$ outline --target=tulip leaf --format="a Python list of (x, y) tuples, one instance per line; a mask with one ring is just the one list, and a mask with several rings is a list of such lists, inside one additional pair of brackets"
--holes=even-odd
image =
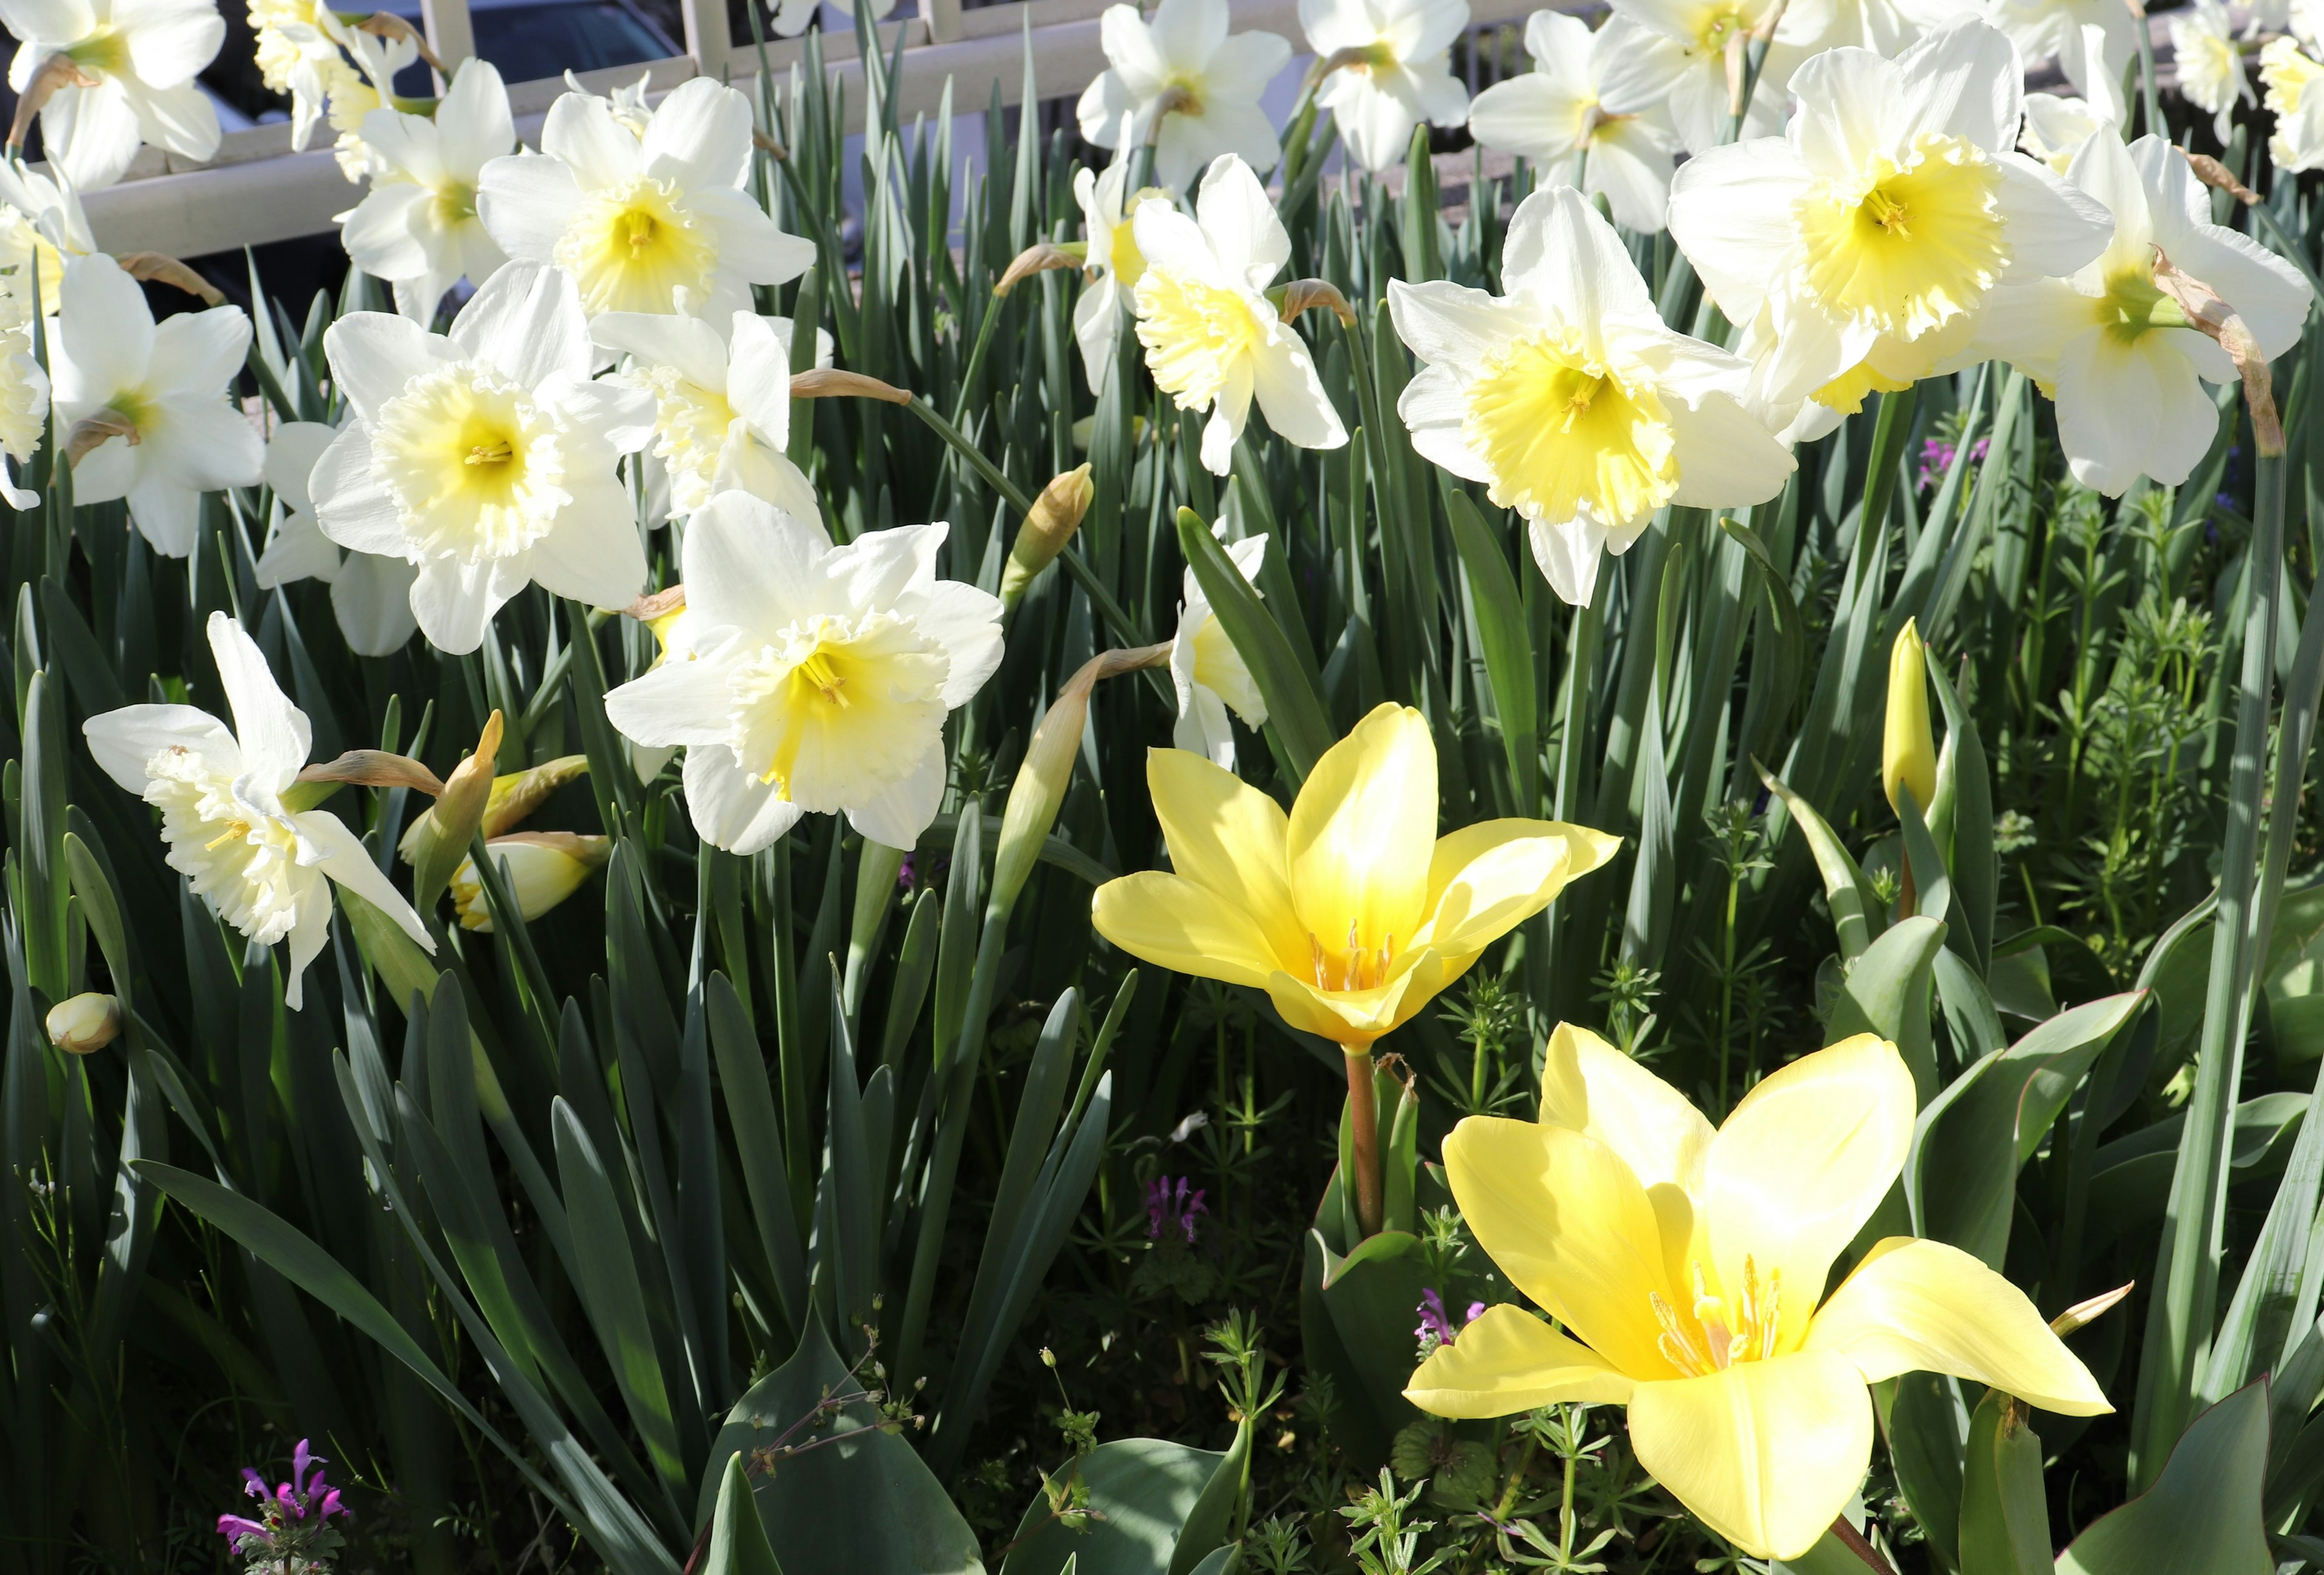
[(2027, 1413), (1997, 1390), (1988, 1390), (1970, 1418), (1960, 1513), (1959, 1564), (1964, 1575), (2052, 1575), (2052, 1558), (2050, 1524), (2043, 1478), (2043, 1449)]
[(1963, 1490), (1963, 1452), (1969, 1421), (1957, 1382), (1941, 1375), (1916, 1370), (1894, 1379), (1893, 1397), (1886, 1410), (1886, 1434), (1898, 1486), (1914, 1515), (1927, 1533), (1932, 1565), (1943, 1571), (1960, 1568), (1955, 1542)]
[(1948, 942), (1964, 953), (1981, 975), (1990, 967), (1999, 877), (1994, 838), (1991, 786), (1984, 749), (1973, 717), (1939, 666), (1932, 663), (1928, 668), (1945, 716), (1948, 738), (1940, 759), (1938, 798), (1950, 800), (1948, 836), (1942, 839), (1958, 908), (1956, 927)]
[(1901, 920), (1874, 941), (1851, 965), (1825, 1027), (1830, 1041), (1868, 1031), (1895, 1044), (1913, 1073), (1920, 1102), (1924, 1106), (1938, 1090), (1929, 1013), (1934, 960), (1943, 943), (1947, 926), (1936, 920), (1914, 916)]
[(2197, 1415), (2176, 1442), (2152, 1488), (2089, 1525), (2056, 1560), (2056, 1575), (2270, 1575), (2274, 1569), (2263, 1517), (2263, 1498), (2269, 1450), (2268, 1407), (2264, 1383), (2255, 1381)]
[[(1179, 510), (1177, 533), (1182, 553), (1233, 647), (1242, 658), (1268, 706), (1269, 723), (1282, 742), (1295, 777), (1301, 781), (1335, 741), (1321, 692), (1299, 662), (1287, 635), (1202, 520), (1190, 509)], [(1283, 616), (1297, 616), (1297, 608), (1283, 609)]]
[(1443, 489), (1453, 539), (1468, 580), (1495, 710), (1508, 764), (1517, 815), (1530, 816), (1538, 812), (1541, 793), (1536, 663), (1518, 584), (1499, 543), (1465, 491), (1449, 485)]
[(1781, 779), (1755, 761), (1763, 782), (1783, 803), (1806, 839), (1823, 882), (1842, 962), (1853, 962), (1886, 924), (1886, 914), (1857, 862), (1817, 811)]
[(1921, 807), (1914, 802), (1910, 788), (1900, 785), (1900, 818), (1905, 860), (1914, 885), (1913, 908), (1914, 914), (1943, 922), (1948, 917), (1952, 894), (1950, 876)]
[(1079, 1575), (1190, 1575), (1198, 1561), (1218, 1546), (1226, 1529), (1213, 1491), (1224, 1478), (1229, 1507), (1240, 1465), (1234, 1452), (1210, 1451), (1159, 1439), (1134, 1438), (1105, 1442), (1052, 1473), (1051, 1481), (1062, 1485), (1077, 1476), (1096, 1515), (1076, 1528), (1053, 1519), (1047, 1493), (1037, 1494), (1017, 1527), (1019, 1540), (1001, 1566), (1001, 1575), (1058, 1575), (1072, 1560)]
[(702, 1569), (702, 1575), (782, 1575), (758, 1509), (741, 1453), (729, 1457), (721, 1480), (707, 1552)]

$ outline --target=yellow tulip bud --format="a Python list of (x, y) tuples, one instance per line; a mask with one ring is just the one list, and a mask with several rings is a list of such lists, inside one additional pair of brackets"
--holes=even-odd
[(1896, 640), (1891, 651), (1881, 772), (1883, 787), (1891, 806), (1902, 816), (1900, 789), (1909, 789), (1918, 810), (1925, 815), (1932, 800), (1936, 783), (1936, 756), (1928, 706), (1924, 649), (1914, 621), (1909, 620)]
[[(513, 834), (487, 842), (486, 855), (504, 869), (510, 894), (526, 922), (535, 920), (570, 897), (595, 870), (602, 868), (611, 856), (610, 837), (554, 832)], [(450, 891), (460, 925), (468, 930), (489, 934), (493, 930), (489, 905), (472, 858), (464, 859), (450, 880)]]
[(424, 911), (442, 891), (483, 824), (493, 785), (493, 766), (505, 723), (497, 708), (485, 723), (475, 751), (455, 767), (434, 806), (416, 823), (399, 850), (414, 869), (414, 906)]
[(53, 1007), (46, 1016), (45, 1025), (51, 1045), (77, 1055), (88, 1055), (107, 1045), (117, 1036), (122, 1023), (118, 1000), (112, 995), (89, 991), (71, 998)]
[(1054, 561), (1079, 527), (1094, 494), (1091, 464), (1086, 463), (1058, 475), (1044, 488), (1020, 526), (1004, 568), (1000, 594), (1005, 608), (1013, 608), (1035, 576)]

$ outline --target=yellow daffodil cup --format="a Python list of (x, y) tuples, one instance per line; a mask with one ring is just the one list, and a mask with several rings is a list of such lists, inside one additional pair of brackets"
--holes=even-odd
[(1813, 1547), (1857, 1493), (1868, 1468), (1874, 1424), (1868, 1386), (1911, 1370), (1934, 1371), (1984, 1384), (2045, 1410), (2084, 1416), (2111, 1410), (2097, 1383), (2017, 1288), (1971, 1255), (1937, 1241), (1893, 1237), (1876, 1243), (1827, 1297), (1827, 1278), (1903, 1171), (1917, 1111), (1913, 1079), (1895, 1046), (1868, 1034), (1808, 1055), (1758, 1082), (1716, 1130), (1683, 1095), (1595, 1036), (1566, 1025), (1548, 1043), (1538, 1121), (1470, 1117), (1444, 1142), (1445, 1171), (1464, 1220), (1492, 1261), (1553, 1322), (1513, 1304), (1493, 1305), (1420, 1364), (1405, 1394), (1421, 1410), (1450, 1418), (1494, 1418), (1565, 1401), (1626, 1405), (1638, 1462), (1706, 1524), (1754, 1558), (1794, 1560)]
[(1370, 1047), (1461, 977), (1489, 945), (1546, 907), (1568, 881), (1610, 859), (1619, 840), (1583, 827), (1519, 817), (1482, 822), (1438, 837), (1438, 764), (1427, 723), (1416, 709), (1384, 703), (1316, 761), (1287, 816), (1275, 800), (1198, 753), (1175, 749), (1149, 752), (1147, 778), (1174, 870), (1141, 872), (1104, 883), (1093, 897), (1093, 926), (1113, 944), (1139, 958), (1179, 972), (1263, 990), (1289, 1026), (1340, 1044), (1347, 1058), (1359, 1219), (1367, 1236), (1380, 1230), (1382, 1199)]

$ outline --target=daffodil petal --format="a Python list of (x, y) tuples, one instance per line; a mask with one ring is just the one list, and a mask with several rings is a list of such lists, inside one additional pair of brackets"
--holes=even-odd
[(1426, 915), (1427, 876), (1434, 846), (1438, 804), (1436, 759), (1426, 722), (1411, 708), (1383, 703), (1317, 760), (1289, 815), (1287, 848), (1291, 891), (1303, 927), (1330, 951), (1345, 948), (1351, 929), (1364, 947), (1410, 946)]
[(1745, 1097), (1714, 1137), (1704, 1165), (1704, 1220), (1718, 1275), (1728, 1287), (1741, 1286), (1750, 1259), (1763, 1283), (1780, 1271), (1783, 1349), (1798, 1346), (1833, 1261), (1868, 1220), (1903, 1168), (1917, 1106), (1911, 1074), (1893, 1045), (1865, 1034), (1812, 1054), (1769, 1075)]
[(1147, 775), (1153, 804), (1176, 874), (1240, 907), (1264, 935), (1279, 967), (1294, 968), (1307, 958), (1310, 949), (1293, 905), (1286, 880), (1287, 817), (1274, 799), (1201, 755), (1185, 750), (1153, 750), (1148, 753)]
[(1189, 880), (1167, 872), (1143, 871), (1104, 883), (1093, 897), (1092, 920), (1095, 927), (1110, 943), (1140, 959), (1174, 971), (1240, 985), (1264, 986), (1277, 969), (1264, 935), (1247, 916)]
[(1636, 1386), (1597, 1354), (1517, 1307), (1503, 1304), (1491, 1307), (1461, 1331), (1454, 1342), (1439, 1346), (1416, 1370), (1404, 1395), (1416, 1406), (1433, 1414), (1459, 1419), (1500, 1417), (1556, 1403), (1627, 1404)]
[(1786, 1560), (1800, 1557), (1816, 1543), (1855, 1495), (1868, 1468), (1873, 1433), (1872, 1408), (1865, 1383), (1852, 1364), (1830, 1353), (1803, 1351), (1762, 1361), (1746, 1361), (1704, 1377), (1638, 1384), (1629, 1402), (1630, 1437), (1640, 1464), (1702, 1522), (1754, 1558)]
[(1853, 1364), (1867, 1383), (1917, 1369), (1942, 1373), (1993, 1386), (2045, 1410), (2073, 1415), (2100, 1414), (2112, 1409), (2089, 1371), (2050, 1330), (2024, 1293), (1967, 1251), (1936, 1241), (1893, 1237), (1879, 1243), (1813, 1317), (1803, 1349), (1834, 1353)]
[(1474, 1116), (1461, 1122), (1443, 1147), (1449, 1182), (1463, 1218), (1489, 1257), (1519, 1290), (1570, 1329), (1618, 1370), (1637, 1378), (1658, 1377), (1676, 1371), (1660, 1351), (1653, 1297), (1672, 1298), (1654, 1211), (1637, 1179), (1618, 1154), (1597, 1139), (1556, 1126)]
[(1619, 840), (1589, 829), (1554, 822), (1514, 818), (1489, 821), (1465, 827), (1437, 840), (1433, 850), (1427, 881), (1428, 940), (1449, 952), (1476, 952), (1545, 908), (1570, 879), (1602, 865), (1620, 847)]

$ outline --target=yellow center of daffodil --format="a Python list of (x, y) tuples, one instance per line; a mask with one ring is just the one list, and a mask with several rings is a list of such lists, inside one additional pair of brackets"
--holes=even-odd
[(1519, 339), (1486, 362), (1469, 389), (1465, 433), (1487, 463), (1492, 502), (1560, 523), (1583, 511), (1610, 526), (1648, 516), (1674, 495), (1679, 479), (1674, 433), (1665, 407), (1651, 384), (1627, 382), (1617, 371), (1584, 353), (1567, 337), (1545, 333)]
[(1831, 317), (1869, 323), (1884, 333), (1915, 338), (1974, 307), (1997, 280), (2010, 258), (1997, 202), (2002, 175), (1989, 156), (1964, 138), (1932, 133), (1920, 135), (1901, 161), (1879, 155), (1854, 182), (1829, 182), (1802, 200), (1797, 212), (1810, 288)]
[(1465, 971), (1485, 946), (1545, 907), (1567, 880), (1609, 858), (1618, 842), (1583, 828), (1536, 820), (1494, 820), (1437, 837), (1436, 758), (1427, 725), (1416, 711), (1384, 704), (1316, 762), (1288, 816), (1276, 801), (1195, 752), (1157, 750), (1148, 754), (1148, 780), (1174, 870), (1136, 874), (1101, 887), (1092, 908), (1095, 926), (1120, 948), (1167, 968), (1267, 990), (1287, 1022), (1346, 1046), (1362, 1047), (1406, 1021)]
[(733, 733), (742, 766), (784, 798), (811, 811), (832, 814), (843, 806), (842, 794), (853, 790), (858, 803), (866, 780), (881, 789), (901, 781), (926, 756), (947, 714), (942, 693), (950, 665), (942, 646), (893, 612), (875, 612), (855, 621), (826, 613), (786, 631), (780, 640), (735, 668), (729, 684)]
[(521, 552), (544, 536), (570, 495), (563, 489), (558, 435), (521, 386), (475, 364), (459, 364), (420, 374), (383, 408), (374, 431), (374, 473), (396, 502), (404, 530), (431, 554), (448, 554), (470, 564)]
[(718, 260), (715, 243), (687, 205), (682, 192), (669, 180), (647, 177), (589, 195), (582, 203), (555, 250), (555, 261), (573, 273), (587, 312), (626, 311), (668, 314), (680, 310), (682, 290), (697, 303), (706, 299)]
[(99, 25), (89, 34), (65, 51), (74, 61), (90, 74), (97, 76), (119, 76), (127, 73), (131, 64), (126, 36), (116, 26), (107, 23)]
[(2262, 51), (2260, 77), (2266, 88), (2265, 108), (2281, 117), (2297, 115), (2304, 88), (2324, 72), (2324, 67), (2302, 52), (2294, 39), (2283, 38), (2273, 41)]
[(1742, 14), (1742, 7), (1732, 0), (1709, 6), (1700, 12), (1695, 26), (1698, 49), (1705, 53), (1722, 54), (1730, 40), (1748, 32), (1751, 25)]
[(1267, 331), (1247, 299), (1237, 290), (1157, 271), (1146, 271), (1136, 283), (1137, 335), (1147, 352), (1147, 364), (1157, 387), (1171, 396), (1180, 409), (1206, 410), (1237, 368), (1264, 339)]
[(629, 376), (636, 384), (652, 394), (656, 401), (656, 438), (653, 452), (671, 471), (674, 481), (692, 482), (687, 499), (678, 501), (678, 507), (694, 507), (706, 501), (736, 415), (724, 391), (709, 389), (687, 379), (676, 367), (658, 364), (640, 366)]
[(189, 878), (191, 892), (208, 900), (222, 918), (254, 940), (270, 944), (288, 935), (296, 918), (298, 835), (290, 821), (253, 806), (238, 795), (232, 775), (210, 766), (198, 752), (180, 745), (160, 751), (149, 762), (145, 799), (161, 810), (168, 865)]
[(434, 218), (439, 226), (449, 228), (475, 217), (477, 210), (475, 191), (471, 186), (448, 181), (435, 189), (433, 199)]
[(2126, 345), (2153, 328), (2188, 327), (2183, 309), (2154, 284), (2152, 265), (2135, 264), (2112, 271), (2105, 278), (2103, 293), (2092, 303), (2098, 323), (2109, 336)]
[(1914, 385), (1911, 382), (1889, 377), (1879, 371), (1867, 359), (1815, 391), (1812, 397), (1820, 403), (1848, 414), (1860, 412), (1865, 397), (1871, 391), (1899, 392)]

